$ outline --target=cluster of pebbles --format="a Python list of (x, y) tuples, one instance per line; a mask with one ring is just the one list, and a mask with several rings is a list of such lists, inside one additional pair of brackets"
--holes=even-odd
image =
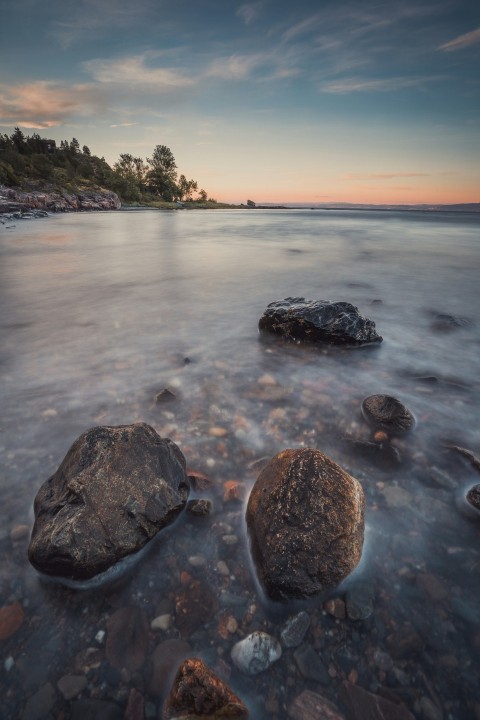
[[(100, 587), (92, 583), (80, 589), (40, 580), (25, 558), (31, 526), (20, 514), (2, 541), (4, 563), (1, 576), (0, 640), (3, 652), (3, 711), (5, 719), (40, 720), (44, 718), (117, 718), (127, 720), (188, 717), (199, 687), (211, 717), (291, 720), (379, 718), (433, 720), (468, 720), (480, 718), (478, 663), (480, 659), (480, 617), (475, 594), (467, 591), (463, 577), (479, 575), (478, 517), (471, 515), (478, 492), (470, 488), (468, 509), (463, 492), (475, 457), (419, 439), (413, 413), (395, 398), (379, 394), (359, 399), (354, 384), (301, 381), (296, 388), (283, 386), (269, 367), (231, 399), (223, 392), (221, 379), (230, 367), (227, 361), (217, 360), (215, 382), (206, 380), (202, 395), (185, 404), (174, 386), (167, 405), (161, 399), (148, 409), (139, 402), (139, 412), (182, 448), (192, 490), (184, 512), (147, 545), (140, 560)], [(328, 446), (340, 465), (362, 483), (366, 497), (366, 540), (362, 561), (351, 577), (314, 600), (273, 602), (263, 593), (251, 561), (245, 523), (245, 506), (255, 481), (287, 438), (300, 447)], [(339, 417), (338, 395), (352, 397), (351, 412)], [(259, 428), (265, 439), (260, 455), (253, 439)], [(267, 358), (278, 359), (285, 348), (273, 345)], [(255, 421), (246, 410), (253, 402), (259, 409)], [(309, 363), (308, 353), (299, 361)]]

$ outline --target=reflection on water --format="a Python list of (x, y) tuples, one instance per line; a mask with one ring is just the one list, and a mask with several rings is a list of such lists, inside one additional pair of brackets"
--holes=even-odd
[[(16, 718), (41, 701), (53, 718), (80, 712), (82, 699), (116, 703), (121, 718), (134, 687), (146, 701), (146, 716), (155, 718), (167, 681), (157, 687), (155, 648), (166, 639), (182, 637), (247, 702), (254, 718), (284, 718), (292, 701), (306, 688), (329, 698), (350, 717), (341, 692), (345, 681), (406, 705), (415, 717), (463, 720), (479, 717), (479, 522), (463, 498), (479, 476), (466, 458), (448, 448), (453, 443), (478, 453), (479, 259), (479, 220), (471, 215), (318, 211), (149, 212), (73, 215), (20, 223), (13, 229), (0, 228), (0, 270), (2, 402), (2, 471), (0, 480), (1, 606), (15, 606), (24, 619), (18, 629), (1, 642), (5, 718)], [(55, 470), (74, 439), (90, 426), (125, 424), (143, 420), (181, 446), (190, 469), (208, 477), (209, 485), (192, 493), (213, 500), (214, 511), (208, 519), (184, 515), (123, 575), (104, 587), (80, 591), (42, 581), (27, 563), (25, 525), (32, 526), (32, 501), (41, 483)], [(229, 655), (235, 641), (259, 628), (278, 638), (288, 616), (300, 608), (270, 605), (261, 597), (249, 561), (242, 502), (225, 495), (225, 482), (235, 480), (250, 490), (264, 459), (287, 447), (320, 448), (362, 482), (367, 498), (366, 546), (360, 568), (330, 597), (337, 600), (337, 617), (323, 610), (322, 599), (305, 606), (311, 618), (302, 654), (285, 647), (280, 661), (252, 679), (235, 670)], [(301, 347), (258, 336), (257, 322), (268, 302), (289, 296), (350, 301), (375, 322), (384, 340), (381, 346), (354, 350)], [(149, 619), (168, 617), (147, 636), (141, 670), (116, 669), (104, 645), (109, 620), (120, 607), (139, 606)], [(395, 440), (395, 458), (377, 445), (361, 413), (361, 400), (375, 392), (397, 396), (419, 421), (413, 433)], [(362, 602), (360, 588), (366, 581), (371, 589), (371, 613), (364, 621), (342, 617), (342, 602)], [(185, 626), (176, 611), (188, 592), (212, 599), (196, 617), (193, 608)], [(56, 686), (61, 677), (82, 677), (73, 696)], [(176, 396), (168, 403), (154, 401), (164, 387)]]

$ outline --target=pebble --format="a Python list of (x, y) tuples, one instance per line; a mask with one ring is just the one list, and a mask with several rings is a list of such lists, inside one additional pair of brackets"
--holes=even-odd
[(211, 501), (207, 499), (195, 499), (188, 501), (186, 509), (188, 513), (194, 516), (199, 517), (204, 517), (210, 515), (213, 509), (213, 505)]
[(8, 672), (14, 667), (15, 663), (14, 659), (12, 656), (8, 656), (10, 657), (7, 657), (4, 663), (4, 667), (6, 671), (7, 672)]
[(223, 535), (222, 538), (223, 543), (229, 546), (235, 545), (238, 543), (239, 539), (236, 535), (232, 534), (227, 534), (229, 535)]
[(228, 434), (228, 430), (224, 428), (220, 427), (213, 427), (209, 428), (208, 433), (211, 437), (220, 438), (224, 437)]
[(286, 648), (297, 647), (301, 644), (310, 625), (310, 616), (304, 611), (302, 611), (294, 616), (289, 618), (281, 632), (281, 639)]
[(202, 567), (206, 565), (206, 559), (202, 556), (190, 556), (188, 559), (189, 564), (193, 567)]
[(55, 699), (55, 691), (52, 685), (49, 682), (44, 685), (33, 695), (28, 699), (22, 716), (22, 720), (44, 720), (45, 716), (47, 716), (53, 706)]
[(359, 582), (352, 585), (346, 592), (346, 608), (349, 620), (364, 620), (371, 616), (373, 609), (373, 590), (370, 584)]
[(58, 681), (57, 686), (60, 692), (66, 700), (70, 700), (79, 695), (84, 690), (87, 685), (87, 681), (86, 677), (79, 675), (65, 675)]
[(100, 644), (103, 644), (106, 635), (106, 631), (102, 630), (101, 630), (97, 632), (95, 636), (95, 640)]
[(323, 605), (323, 609), (330, 615), (338, 619), (345, 619), (346, 615), (346, 611), (345, 602), (340, 598), (333, 598), (326, 601)]
[(228, 566), (225, 561), (221, 560), (217, 563), (217, 572), (223, 576), (228, 577), (230, 573)]
[(0, 640), (6, 640), (17, 632), (23, 623), (24, 619), (24, 612), (22, 607), (18, 601), (10, 605), (0, 608)]
[(422, 716), (426, 720), (443, 720), (443, 713), (441, 709), (436, 705), (427, 697), (423, 696), (420, 700), (420, 705)]
[(282, 651), (280, 643), (273, 637), (265, 632), (258, 631), (249, 635), (234, 645), (231, 651), (231, 659), (239, 670), (249, 675), (255, 675), (265, 670), (281, 657)]
[(28, 536), (30, 530), (30, 526), (25, 524), (18, 524), (13, 527), (10, 531), (10, 539), (14, 542), (18, 541)]
[(324, 684), (329, 684), (330, 678), (327, 669), (318, 654), (310, 644), (305, 643), (294, 652), (294, 658), (301, 673), (304, 678), (307, 679)]
[(173, 621), (171, 614), (164, 614), (157, 617), (152, 621), (150, 626), (153, 631), (158, 630), (165, 631), (169, 629), (172, 625)]

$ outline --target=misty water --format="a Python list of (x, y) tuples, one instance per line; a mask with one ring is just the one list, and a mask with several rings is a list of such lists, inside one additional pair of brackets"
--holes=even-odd
[[(293, 700), (307, 688), (332, 701), (347, 718), (357, 718), (345, 703), (345, 682), (404, 704), (416, 719), (467, 720), (480, 717), (480, 574), (479, 515), (465, 502), (465, 493), (480, 480), (479, 472), (452, 444), (480, 454), (478, 357), (480, 353), (480, 217), (470, 214), (403, 212), (233, 210), (229, 211), (157, 211), (75, 214), (0, 224), (1, 389), (0, 606), (20, 605), (25, 617), (17, 630), (0, 641), (3, 718), (80, 718), (85, 698), (115, 704), (108, 710), (122, 718), (133, 688), (145, 699), (145, 718), (161, 717), (161, 704), (170, 682), (167, 676), (154, 688), (155, 648), (168, 638), (182, 638), (246, 703), (253, 718), (284, 719)], [(56, 469), (75, 438), (94, 425), (120, 425), (143, 421), (180, 445), (190, 471), (204, 475), (210, 484), (190, 495), (211, 499), (214, 512), (206, 519), (183, 516), (118, 577), (84, 590), (44, 581), (29, 564), (26, 555), (29, 537), (17, 527), (33, 524), (33, 500), (39, 487)], [(304, 607), (266, 603), (253, 573), (244, 523), (245, 501), (264, 461), (282, 449), (298, 447), (319, 448), (362, 482), (367, 501), (365, 546), (360, 567), (330, 597), (343, 599), (359, 587), (370, 587), (371, 614), (365, 619), (338, 618), (325, 611), (322, 598), (305, 606), (311, 622), (303, 643), (309, 659), (302, 664), (292, 647), (266, 671), (251, 678), (239, 672), (229, 656), (234, 643), (258, 628), (278, 638), (287, 619)], [(375, 323), (383, 344), (355, 349), (301, 346), (258, 334), (258, 321), (268, 303), (290, 296), (349, 301)], [(150, 631), (141, 668), (133, 671), (112, 666), (106, 648), (108, 620), (120, 607), (139, 607), (149, 620), (168, 615), (167, 627)], [(373, 432), (361, 415), (361, 400), (375, 392), (396, 396), (412, 411), (418, 423), (412, 433), (391, 441), (398, 452), (392, 461), (391, 446), (372, 447)], [(185, 626), (178, 618), (178, 598), (189, 588), (216, 598)], [(66, 699), (57, 682), (66, 675), (85, 677), (76, 696)], [(242, 501), (227, 496), (225, 482), (235, 480), (246, 490)], [(154, 400), (165, 388), (175, 396), (168, 403)]]

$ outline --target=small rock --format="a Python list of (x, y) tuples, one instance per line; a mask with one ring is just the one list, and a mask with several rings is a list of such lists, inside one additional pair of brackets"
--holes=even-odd
[(415, 426), (415, 419), (412, 413), (396, 398), (388, 395), (383, 395), (377, 394), (365, 398), (362, 403), (362, 411), (365, 418), (370, 424), (379, 429), (398, 434), (406, 433)]
[(129, 695), (128, 700), (127, 706), (123, 720), (144, 720), (144, 700), (143, 696), (136, 688), (132, 688)]
[(58, 681), (57, 686), (60, 692), (66, 700), (70, 700), (79, 695), (84, 690), (87, 685), (87, 679), (85, 676), (77, 675), (65, 675)]
[(152, 621), (150, 626), (152, 630), (156, 631), (157, 630), (165, 631), (169, 629), (172, 625), (173, 621), (171, 614), (165, 614), (157, 617)]
[(201, 556), (190, 556), (188, 559), (188, 563), (193, 567), (203, 567), (206, 565), (206, 561), (205, 557)]
[(239, 538), (234, 534), (228, 534), (222, 536), (222, 541), (225, 545), (232, 546), (238, 544), (239, 540)]
[(149, 636), (149, 623), (144, 610), (136, 606), (119, 608), (107, 621), (107, 628), (106, 657), (111, 666), (118, 670), (125, 668), (133, 672), (139, 670), (144, 664), (148, 648)]
[(305, 679), (311, 680), (327, 685), (330, 681), (328, 671), (318, 654), (310, 644), (305, 643), (294, 652), (294, 658), (301, 673)]
[(30, 527), (25, 524), (18, 524), (13, 527), (10, 532), (10, 537), (12, 542), (16, 542), (23, 539), (23, 538), (27, 537), (30, 531)]
[(176, 395), (172, 391), (167, 388), (165, 388), (158, 393), (155, 397), (155, 402), (158, 404), (172, 401), (176, 399)]
[(75, 658), (74, 667), (76, 672), (86, 674), (90, 672), (91, 670), (99, 668), (103, 659), (103, 653), (99, 648), (91, 647), (87, 647), (78, 653)]
[(430, 700), (430, 698), (423, 696), (420, 700), (420, 704), (422, 716), (426, 720), (443, 720), (443, 713), (441, 709)]
[(10, 672), (11, 669), (15, 666), (15, 662), (13, 657), (12, 656), (8, 656), (5, 660), (4, 665), (6, 672)]
[(323, 605), (323, 609), (330, 615), (336, 618), (341, 619), (346, 619), (346, 611), (345, 602), (340, 598), (333, 598), (326, 601)]
[(44, 685), (33, 695), (28, 699), (22, 716), (22, 720), (44, 720), (52, 708), (55, 701), (55, 691), (51, 683), (48, 682)]
[(373, 599), (374, 595), (372, 586), (364, 582), (358, 582), (353, 584), (347, 589), (346, 596), (346, 609), (349, 620), (364, 620), (371, 616), (373, 609)]
[(238, 669), (249, 675), (255, 675), (267, 669), (272, 664), (281, 657), (282, 651), (280, 644), (275, 638), (264, 632), (256, 631), (234, 645), (231, 651), (231, 656), (232, 660)]
[(106, 633), (104, 630), (101, 630), (97, 632), (95, 636), (95, 640), (100, 644), (104, 644), (103, 643), (105, 639)]
[(148, 685), (148, 690), (151, 696), (158, 697), (167, 694), (174, 676), (180, 664), (191, 652), (191, 647), (187, 642), (173, 638), (164, 641), (157, 645), (151, 656), (151, 673)]
[(217, 564), (217, 570), (222, 576), (227, 577), (230, 575), (230, 571), (227, 564), (222, 560), (219, 560)]
[(301, 611), (300, 613), (288, 619), (281, 633), (281, 640), (286, 647), (297, 647), (301, 644), (310, 625), (310, 617), (305, 611)]
[(404, 704), (397, 704), (379, 695), (367, 691), (357, 685), (345, 681), (341, 687), (341, 695), (349, 711), (348, 717), (352, 720), (415, 720), (414, 716), (410, 713)]
[(477, 484), (470, 489), (467, 493), (466, 498), (469, 503), (477, 510), (480, 511), (480, 484)]
[(203, 491), (209, 489), (213, 485), (213, 481), (207, 476), (200, 472), (188, 469), (187, 472), (187, 476), (192, 486), (195, 491)]
[(386, 432), (382, 431), (379, 431), (375, 432), (374, 437), (375, 442), (380, 443), (388, 442), (389, 438), (389, 437)]
[(228, 434), (228, 430), (224, 428), (220, 427), (213, 427), (209, 428), (208, 433), (211, 437), (220, 438), (224, 437)]
[(294, 720), (344, 720), (344, 715), (337, 709), (335, 705), (325, 698), (320, 695), (309, 690), (304, 690), (292, 703), (288, 709), (288, 716)]
[(229, 480), (224, 483), (224, 502), (234, 501), (238, 501), (242, 502), (246, 498), (247, 494), (247, 487), (245, 483), (234, 480)]
[(176, 625), (180, 631), (182, 637), (187, 637), (197, 629), (206, 625), (214, 616), (218, 608), (218, 601), (216, 596), (210, 588), (205, 584), (198, 580), (194, 580), (187, 585), (185, 589), (177, 596), (175, 605), (176, 615)]
[(421, 573), (416, 576), (417, 585), (423, 590), (432, 602), (437, 603), (448, 599), (450, 595), (449, 591), (445, 585), (435, 576), (429, 573)]
[(204, 717), (212, 720), (223, 718), (234, 720), (246, 720), (249, 716), (247, 708), (244, 704), (223, 681), (219, 678), (198, 658), (191, 658), (183, 662), (179, 669), (168, 697), (165, 703), (162, 717), (166, 720), (193, 720)]
[(23, 623), (24, 619), (24, 612), (22, 607), (18, 601), (10, 605), (0, 608), (0, 640), (6, 640), (17, 632)]
[(186, 510), (191, 515), (198, 517), (205, 517), (211, 514), (213, 507), (213, 505), (211, 501), (207, 499), (193, 499), (188, 502)]

